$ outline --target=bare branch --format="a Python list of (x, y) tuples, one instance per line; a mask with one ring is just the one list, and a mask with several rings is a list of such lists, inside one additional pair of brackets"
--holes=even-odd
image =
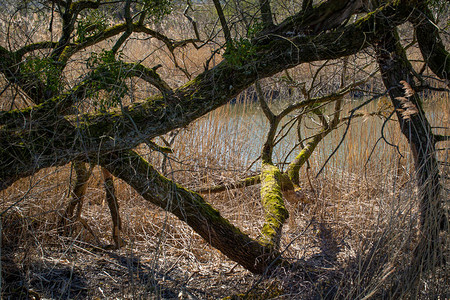
[(191, 6), (191, 2), (192, 1), (188, 0), (188, 3), (183, 13), (183, 14), (189, 21), (192, 25), (194, 32), (194, 33), (196, 37), (196, 41), (201, 41), (201, 39), (198, 30), (197, 26), (197, 22), (191, 17), (188, 14), (188, 10), (193, 8)]
[(233, 45), (233, 43), (230, 31), (224, 15), (223, 10), (221, 5), (220, 0), (213, 0), (220, 22), (224, 33), (225, 39), (227, 44), (232, 47)]

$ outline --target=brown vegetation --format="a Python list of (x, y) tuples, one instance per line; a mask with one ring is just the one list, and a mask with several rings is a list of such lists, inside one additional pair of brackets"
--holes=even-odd
[[(3, 35), (0, 42), (1, 97), (0, 102), (0, 150), (1, 282), (2, 298), (177, 298), (181, 299), (210, 298), (281, 299), (448, 298), (448, 231), (449, 189), (448, 131), (450, 104), (448, 97), (448, 54), (440, 37), (448, 33), (435, 27), (449, 20), (436, 19), (447, 9), (404, 1), (390, 2), (367, 14), (373, 7), (362, 1), (328, 1), (316, 6), (307, 0), (287, 18), (283, 1), (255, 1), (253, 8), (242, 2), (196, 4), (183, 8), (174, 6), (171, 14), (164, 16), (164, 1), (150, 9), (143, 4), (141, 13), (132, 1), (121, 1), (117, 7), (123, 20), (96, 19), (100, 2), (81, 1), (68, 5), (59, 0), (48, 6), (18, 7), (10, 17), (2, 10)], [(232, 99), (243, 103), (227, 104)], [(40, 26), (48, 21), (50, 29)]]

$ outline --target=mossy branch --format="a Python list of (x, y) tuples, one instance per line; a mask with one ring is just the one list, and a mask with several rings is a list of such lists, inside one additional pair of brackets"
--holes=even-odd
[(299, 186), (299, 170), (310, 157), (314, 151), (316, 147), (326, 134), (326, 131), (321, 132), (323, 133), (318, 134), (310, 141), (306, 145), (298, 154), (291, 163), (290, 163), (286, 172), (291, 180), (295, 185)]
[(54, 49), (57, 45), (57, 43), (56, 42), (48, 41), (42, 41), (44, 42), (39, 42), (31, 44), (29, 44), (15, 51), (14, 54), (16, 61), (19, 61), (25, 54), (38, 50), (50, 49)]
[(81, 1), (76, 1), (71, 4), (71, 10), (78, 12), (82, 11), (82, 10), (90, 8), (91, 9), (97, 9), (100, 5), (101, 2), (97, 0), (96, 1), (84, 0), (79, 0)]
[(156, 71), (161, 65), (156, 66), (152, 68), (145, 67), (144, 65), (136, 63), (123, 63), (124, 67), (124, 72), (128, 73), (130, 76), (138, 77), (154, 86), (164, 95), (169, 95), (173, 93), (173, 91), (169, 85), (162, 79)]
[(117, 177), (122, 179), (130, 185), (148, 201), (173, 214), (187, 224), (209, 243), (228, 257), (252, 272), (262, 274), (281, 254), (273, 248), (250, 238), (227, 220), (198, 194), (189, 190), (159, 174), (151, 165), (136, 153), (132, 151), (125, 151), (106, 154), (100, 157), (100, 164)]
[(146, 144), (151, 148), (154, 150), (158, 151), (158, 152), (170, 154), (174, 152), (173, 151), (170, 147), (167, 147), (161, 146), (152, 141), (147, 141)]
[[(226, 184), (222, 184), (210, 187), (196, 189), (195, 192), (203, 194), (209, 194), (222, 192), (235, 189), (243, 188), (259, 184), (261, 183), (261, 175), (259, 174), (254, 176), (248, 177), (244, 179), (241, 179), (235, 182)], [(289, 190), (293, 190), (294, 188), (291, 181), (288, 176), (284, 172), (280, 178), (280, 182), (282, 191)]]
[(261, 186), (261, 202), (264, 209), (265, 216), (264, 219), (264, 223), (259, 240), (260, 240), (262, 244), (278, 250), (282, 231), (282, 227), (289, 214), (284, 204), (281, 187), (281, 180), (282, 174), (278, 168), (272, 164), (268, 163), (262, 163)]
[(222, 184), (210, 187), (203, 188), (194, 190), (196, 191), (196, 192), (204, 194), (211, 193), (217, 193), (229, 190), (247, 187), (255, 185), (260, 183), (261, 182), (261, 178), (260, 174), (255, 176), (247, 177), (247, 178), (239, 180), (233, 183), (227, 184)]

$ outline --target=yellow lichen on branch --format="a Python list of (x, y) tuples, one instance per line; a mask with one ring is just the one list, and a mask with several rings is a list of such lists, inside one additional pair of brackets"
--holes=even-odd
[(299, 186), (299, 170), (310, 157), (313, 152), (320, 141), (322, 140), (323, 136), (324, 135), (320, 134), (316, 136), (309, 142), (307, 144), (299, 153), (295, 158), (289, 165), (287, 171), (287, 173), (289, 177), (295, 186)]
[(281, 177), (282, 175), (279, 168), (270, 163), (263, 163), (261, 178), (261, 199), (265, 214), (265, 219), (261, 234), (260, 241), (262, 244), (269, 247), (278, 248), (283, 224), (289, 215), (283, 200), (281, 186)]

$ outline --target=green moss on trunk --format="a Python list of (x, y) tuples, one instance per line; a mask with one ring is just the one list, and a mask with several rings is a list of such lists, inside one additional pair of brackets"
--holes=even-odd
[(261, 178), (261, 199), (265, 214), (265, 221), (262, 230), (260, 240), (262, 244), (272, 248), (278, 249), (281, 235), (282, 228), (283, 224), (288, 217), (288, 212), (284, 204), (281, 188), (281, 179), (282, 175), (279, 169), (272, 164), (263, 162)]
[(268, 266), (274, 266), (273, 262), (278, 260), (280, 253), (271, 247), (252, 239), (220, 215), (219, 211), (214, 208), (198, 194), (189, 190), (159, 174), (151, 165), (136, 153), (132, 151), (124, 151), (111, 153), (100, 157), (100, 164), (106, 168), (115, 176), (127, 182), (148, 201), (161, 208), (172, 213), (192, 228), (212, 246), (221, 251), (224, 255), (237, 262), (250, 271), (256, 273), (263, 273)]

